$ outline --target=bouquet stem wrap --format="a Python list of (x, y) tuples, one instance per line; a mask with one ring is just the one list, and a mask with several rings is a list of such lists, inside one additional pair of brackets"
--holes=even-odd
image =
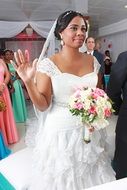
[(91, 133), (89, 129), (91, 128), (91, 126), (87, 124), (85, 124), (85, 129), (84, 140), (87, 144), (88, 143), (91, 141)]

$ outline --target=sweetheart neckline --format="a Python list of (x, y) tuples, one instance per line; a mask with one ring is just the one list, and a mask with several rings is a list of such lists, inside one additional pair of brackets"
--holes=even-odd
[(58, 67), (51, 59), (47, 58), (52, 64), (54, 67), (55, 68), (62, 74), (66, 74), (74, 76), (80, 78), (82, 78), (88, 75), (95, 73), (94, 71), (83, 75), (81, 76), (76, 75), (71, 73), (63, 72), (61, 72), (61, 71)]

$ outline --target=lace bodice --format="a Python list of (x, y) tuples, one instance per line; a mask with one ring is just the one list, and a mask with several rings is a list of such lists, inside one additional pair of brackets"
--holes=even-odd
[(94, 60), (94, 71), (90, 73), (84, 75), (80, 77), (73, 74), (67, 73), (62, 73), (58, 68), (49, 58), (45, 58), (38, 66), (37, 70), (43, 73), (45, 73), (49, 76), (51, 77), (53, 92), (53, 101), (58, 102), (65, 104), (66, 104), (70, 95), (74, 92), (75, 88), (81, 85), (87, 86), (90, 87), (94, 87), (97, 85), (97, 81), (98, 79), (97, 74), (99, 70), (100, 66), (95, 57)]

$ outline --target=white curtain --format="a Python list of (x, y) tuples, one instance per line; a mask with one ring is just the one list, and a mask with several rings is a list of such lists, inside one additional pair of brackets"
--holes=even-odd
[(54, 22), (55, 21), (37, 21), (35, 22), (36, 21), (28, 23), (31, 25), (31, 26), (37, 33), (45, 38), (47, 38), (47, 36)]
[[(43, 21), (23, 22), (14, 22), (0, 21), (0, 38), (11, 38), (15, 36), (25, 29), (25, 28), (29, 23), (33, 29), (40, 35), (45, 38), (47, 38), (49, 32), (51, 28), (54, 21)], [(26, 48), (29, 51), (31, 59), (32, 61), (34, 58), (38, 58), (42, 50), (42, 49), (44, 42), (45, 41), (25, 41), (22, 40), (18, 41), (6, 41), (5, 43), (5, 47), (14, 51), (17, 51), (17, 49), (22, 49), (24, 51)]]
[(12, 22), (4, 21), (0, 21), (0, 38), (10, 38), (16, 36), (18, 34), (27, 26), (27, 22)]
[(46, 38), (52, 25), (54, 21), (41, 21), (25, 22), (27, 21), (21, 22), (17, 22), (11, 21), (13, 22), (9, 21), (11, 22), (5, 21), (0, 21), (0, 38), (10, 38), (15, 36), (25, 29), (25, 28), (29, 23), (33, 29), (40, 35), (41, 35), (41, 36)]

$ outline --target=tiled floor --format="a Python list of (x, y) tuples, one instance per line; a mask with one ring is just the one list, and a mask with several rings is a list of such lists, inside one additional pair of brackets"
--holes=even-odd
[(18, 123), (17, 125), (16, 123), (18, 131), (20, 139), (19, 138), (19, 142), (9, 146), (9, 148), (13, 151), (11, 152), (15, 152), (26, 147), (25, 142), (25, 138), (26, 128), (25, 123)]

